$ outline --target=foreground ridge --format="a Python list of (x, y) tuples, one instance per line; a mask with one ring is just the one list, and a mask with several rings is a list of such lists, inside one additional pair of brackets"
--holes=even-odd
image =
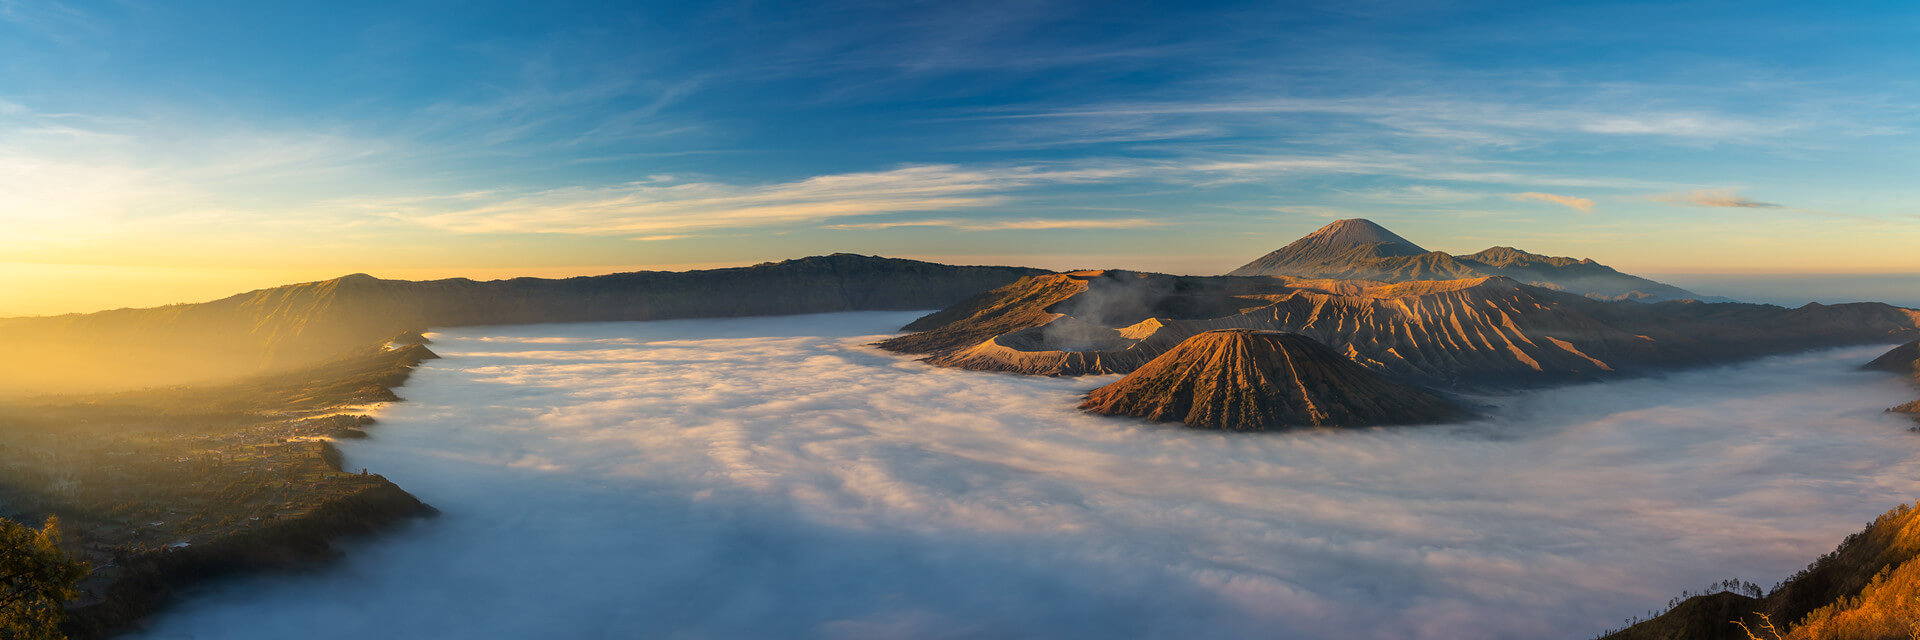
[(1878, 517), (1861, 532), (1848, 536), (1838, 547), (1760, 597), (1728, 591), (1688, 597), (1664, 613), (1603, 636), (1602, 640), (1748, 640), (1750, 629), (1768, 640), (1875, 640), (1910, 637), (1920, 616), (1920, 537), (1920, 509), (1904, 503)]

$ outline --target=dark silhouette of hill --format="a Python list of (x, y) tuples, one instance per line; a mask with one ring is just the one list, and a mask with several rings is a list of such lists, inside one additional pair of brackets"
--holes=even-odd
[[(1916, 382), (1920, 382), (1920, 339), (1894, 348), (1864, 366), (1866, 369), (1892, 372), (1909, 377)], [(1893, 407), (1889, 411), (1911, 414), (1920, 420), (1920, 398), (1914, 401)]]
[(1503, 276), (1527, 284), (1610, 300), (1623, 299), (1654, 301), (1702, 298), (1694, 292), (1620, 272), (1589, 259), (1544, 256), (1509, 247), (1493, 247), (1465, 257), (1427, 250), (1364, 218), (1337, 221), (1229, 273), (1236, 276), (1278, 275), (1308, 278), (1353, 279), (1393, 282), (1420, 280), (1447, 280), (1489, 276)]
[(1457, 407), (1432, 393), (1397, 383), (1362, 367), (1312, 339), (1293, 333), (1239, 329), (1212, 330), (1190, 337), (1123, 378), (1089, 393), (1080, 409), (1094, 413), (1140, 417), (1155, 421), (1179, 421), (1190, 427), (1234, 431), (1268, 431), (1302, 427), (1359, 426), (1432, 423), (1463, 414)]
[(1920, 375), (1920, 339), (1899, 346), (1892, 349), (1862, 367), (1866, 369), (1891, 372), (1907, 375)]
[(89, 391), (222, 380), (323, 362), (352, 349), (408, 331), (451, 326), (801, 314), (856, 310), (905, 310), (941, 307), (1041, 270), (1010, 267), (958, 266), (848, 254), (835, 254), (739, 268), (678, 272), (639, 272), (561, 279), (520, 278), (494, 281), (455, 279), (428, 281), (383, 280), (362, 274), (250, 292), (211, 302), (49, 317), (0, 319), (0, 358), (11, 365), (0, 370), (0, 385), (14, 392)]
[(1920, 334), (1920, 311), (1873, 303), (1805, 306), (1797, 309), (1741, 303), (1672, 302), (1653, 304), (1601, 301), (1496, 277), (1397, 283), (1269, 277), (1191, 277), (1119, 271), (1088, 271), (1032, 276), (975, 297), (907, 326), (918, 332), (878, 343), (891, 351), (925, 355), (933, 365), (1043, 375), (1128, 374), (1188, 338), (1209, 330), (1238, 328), (1294, 332), (1313, 338), (1366, 368), (1418, 385), (1476, 388), (1531, 386), (1606, 378), (1624, 372), (1690, 366), (1821, 347), (1884, 342)]

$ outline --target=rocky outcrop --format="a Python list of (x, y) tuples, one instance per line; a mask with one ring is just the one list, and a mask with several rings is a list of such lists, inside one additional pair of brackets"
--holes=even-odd
[(1869, 343), (1920, 334), (1920, 312), (1882, 304), (1810, 305), (1798, 309), (1735, 303), (1660, 303), (1607, 302), (1527, 285), (1502, 277), (1396, 283), (1275, 277), (1191, 277), (1116, 271), (1091, 271), (1029, 277), (909, 325), (923, 331), (878, 343), (882, 348), (925, 356), (932, 365), (1042, 375), (1127, 374), (1192, 336), (1215, 329), (1255, 329), (1299, 333), (1327, 345), (1366, 368), (1420, 385), (1477, 389), (1540, 385), (1600, 379), (1626, 372), (1704, 364), (1819, 347)]
[(835, 254), (739, 268), (678, 272), (640, 272), (562, 279), (523, 278), (484, 282), (462, 279), (427, 281), (381, 280), (360, 273), (332, 280), (265, 289), (207, 303), (38, 318), (0, 319), (0, 361), (32, 364), (0, 369), (0, 389), (59, 392), (214, 382), (325, 362), (359, 346), (430, 327), (557, 322), (780, 315), (858, 310), (907, 310), (943, 307), (1041, 270), (1006, 267), (957, 266), (847, 254)]
[(1091, 413), (1139, 417), (1154, 421), (1176, 421), (1194, 428), (1234, 431), (1270, 431), (1306, 427), (1340, 427), (1432, 423), (1464, 415), (1458, 406), (1429, 392), (1397, 383), (1362, 367), (1312, 339), (1293, 333), (1239, 329), (1212, 330), (1192, 336), (1119, 380), (1089, 393), (1080, 408)]
[(1426, 250), (1366, 219), (1339, 220), (1227, 274), (1241, 276), (1279, 275), (1309, 278), (1350, 279), (1395, 282), (1501, 276), (1526, 284), (1585, 295), (1599, 299), (1653, 301), (1701, 298), (1690, 291), (1620, 272), (1592, 260), (1538, 255), (1510, 247), (1495, 247), (1464, 256)]

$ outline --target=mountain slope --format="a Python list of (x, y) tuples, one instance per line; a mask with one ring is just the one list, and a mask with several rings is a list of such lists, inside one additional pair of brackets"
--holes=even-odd
[[(1749, 635), (1732, 621), (1738, 620), (1753, 628), (1759, 637), (1786, 640), (1880, 640), (1911, 637), (1920, 618), (1920, 540), (1920, 509), (1903, 504), (1877, 518), (1864, 530), (1847, 538), (1839, 547), (1758, 599), (1724, 593), (1692, 597), (1668, 612), (1606, 636), (1603, 640), (1745, 640)], [(1762, 613), (1782, 633), (1777, 636), (1760, 629)]]
[(0, 369), (0, 384), (12, 391), (99, 390), (220, 380), (321, 362), (350, 349), (412, 330), (450, 326), (797, 314), (854, 310), (903, 310), (941, 307), (1041, 270), (1019, 268), (957, 266), (847, 254), (837, 254), (738, 268), (680, 272), (638, 272), (563, 279), (523, 278), (482, 282), (463, 279), (428, 281), (381, 280), (363, 274), (256, 291), (206, 303), (37, 318), (0, 319), (0, 359), (15, 365)]
[(1267, 431), (1303, 427), (1433, 423), (1462, 413), (1437, 395), (1387, 380), (1309, 338), (1293, 333), (1229, 329), (1209, 331), (1190, 337), (1123, 378), (1088, 393), (1080, 409), (1094, 413), (1140, 417), (1155, 421), (1179, 421), (1190, 427), (1234, 431)]
[(1539, 255), (1508, 247), (1494, 247), (1471, 255), (1457, 256), (1435, 251), (1430, 252), (1365, 219), (1339, 220), (1227, 274), (1238, 276), (1278, 275), (1312, 278), (1372, 280), (1390, 282), (1457, 279), (1490, 276), (1504, 276), (1526, 284), (1581, 294), (1601, 299), (1673, 300), (1701, 298), (1690, 291), (1623, 273), (1590, 260)]

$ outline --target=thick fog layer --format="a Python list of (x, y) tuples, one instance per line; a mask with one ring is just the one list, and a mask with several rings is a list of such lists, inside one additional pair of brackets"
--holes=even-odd
[(1853, 371), (1879, 348), (1819, 352), (1706, 371), (1502, 397), (1491, 418), (1467, 425), (1265, 435), (1207, 433), (1075, 413), (1079, 394), (1112, 378), (1050, 379), (938, 369), (862, 346), (914, 315), (867, 313), (778, 318), (475, 328), (436, 334), (438, 359), (420, 371), (364, 442), (343, 443), (350, 468), (371, 467), (444, 511), (443, 516), (349, 548), (349, 560), (321, 572), (247, 579), (202, 593), (158, 621), (151, 637), (238, 638), (748, 638), (1256, 637), (1261, 638), (1584, 638), (1685, 590), (1733, 576), (1771, 585), (1920, 489), (1920, 437), (1881, 408), (1911, 399), (1912, 389), (1888, 376)]

